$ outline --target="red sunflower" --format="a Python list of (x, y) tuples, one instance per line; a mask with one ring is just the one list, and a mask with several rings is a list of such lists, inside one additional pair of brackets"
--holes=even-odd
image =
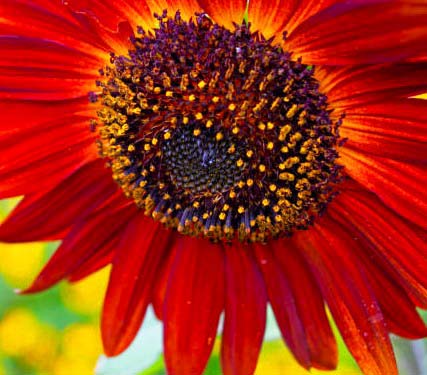
[(427, 101), (408, 98), (427, 91), (427, 2), (423, 0), (279, 0), (275, 1), (111, 0), (2, 0), (0, 4), (0, 99), (1, 116), (0, 197), (25, 196), (0, 228), (0, 240), (11, 242), (62, 240), (61, 245), (26, 293), (39, 292), (64, 279), (74, 282), (109, 264), (113, 265), (102, 316), (102, 334), (106, 355), (113, 356), (123, 351), (136, 335), (149, 303), (163, 322), (165, 363), (169, 374), (201, 375), (212, 349), (220, 315), (224, 312), (221, 357), (223, 374), (246, 375), (254, 372), (263, 338), (267, 303), (271, 304), (284, 340), (304, 368), (334, 369), (337, 362), (336, 344), (325, 309), (326, 304), (348, 347), (365, 374), (397, 374), (389, 333), (409, 338), (426, 337), (427, 331), (416, 307), (427, 308), (426, 217)]

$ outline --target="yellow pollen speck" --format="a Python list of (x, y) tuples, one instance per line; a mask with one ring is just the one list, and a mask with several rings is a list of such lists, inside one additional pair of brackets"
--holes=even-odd
[(258, 168), (259, 168), (260, 172), (265, 172), (266, 168), (267, 167), (263, 164), (260, 164)]
[(284, 153), (288, 153), (289, 151), (288, 147), (284, 146), (281, 148), (281, 152)]
[(245, 186), (245, 182), (243, 181), (239, 181), (237, 184), (239, 188), (243, 188)]
[(291, 137), (291, 141), (298, 141), (302, 139), (302, 134), (298, 132), (296, 133)]
[(236, 196), (236, 194), (232, 189), (229, 193), (229, 197), (231, 198), (235, 198)]
[(262, 122), (261, 121), (258, 125), (258, 128), (263, 131), (266, 129), (266, 125)]
[(144, 146), (144, 150), (147, 151), (149, 151), (151, 148), (150, 144), (145, 144)]
[(234, 111), (236, 107), (237, 106), (233, 103), (231, 103), (228, 107), (228, 108), (230, 111)]
[(155, 87), (154, 89), (154, 93), (157, 94), (159, 94), (161, 92), (161, 88), (159, 87)]
[(272, 142), (268, 142), (267, 147), (268, 150), (272, 150), (274, 147), (274, 143)]
[(210, 128), (213, 124), (214, 123), (210, 120), (209, 119), (206, 123), (206, 128)]
[(131, 144), (131, 145), (128, 146), (128, 151), (131, 152), (135, 151), (135, 146)]
[(201, 130), (199, 129), (194, 129), (193, 134), (195, 136), (199, 136), (201, 134)]
[(236, 163), (237, 166), (239, 167), (243, 166), (244, 163), (242, 159), (238, 159)]
[(235, 152), (235, 145), (233, 145), (235, 144), (231, 145), (227, 151), (227, 152), (232, 154), (233, 153)]
[(190, 96), (189, 94), (188, 100), (190, 101), (194, 101), (196, 98), (197, 97), (193, 94), (191, 94)]
[(212, 98), (212, 102), (217, 103), (219, 101), (219, 97), (215, 96)]
[(166, 91), (165, 95), (167, 96), (165, 97), (172, 97), (173, 96), (173, 92), (171, 91)]
[(153, 145), (157, 145), (158, 141), (158, 139), (157, 138), (153, 138), (151, 142)]
[(294, 181), (295, 177), (293, 174), (284, 172), (279, 174), (279, 179), (281, 180)]
[(227, 204), (224, 204), (223, 208), (221, 209), (224, 211), (229, 211), (227, 210), (231, 207)]
[(168, 132), (165, 132), (163, 136), (164, 139), (167, 140), (171, 138), (171, 134), (168, 130)]
[(286, 113), (287, 118), (293, 118), (296, 113), (298, 109), (298, 106), (295, 104), (293, 104), (291, 108), (288, 110), (287, 115)]
[(243, 214), (245, 210), (243, 206), (239, 206), (238, 208), (238, 212), (239, 214)]
[(202, 218), (206, 220), (209, 216), (209, 215), (206, 211), (202, 216)]
[(253, 151), (251, 150), (249, 150), (246, 152), (246, 156), (249, 158), (251, 158), (253, 155)]
[(188, 124), (189, 120), (189, 118), (185, 116), (184, 118), (183, 116), (183, 121), (182, 119), (183, 124)]
[(264, 198), (262, 201), (262, 205), (264, 206), (268, 206), (270, 202), (267, 198)]
[(222, 211), (219, 215), (219, 219), (221, 220), (225, 220), (226, 216), (227, 215), (223, 212)]
[(206, 86), (206, 82), (202, 81), (201, 80), (198, 84), (198, 86), (201, 90), (202, 89)]
[(276, 192), (277, 186), (274, 184), (270, 184), (269, 187), (270, 191), (274, 192), (275, 190)]
[(274, 128), (274, 124), (272, 122), (268, 122), (267, 125), (267, 129), (272, 130)]
[(198, 208), (200, 207), (200, 203), (197, 201), (196, 200), (193, 204), (193, 207)]
[(223, 135), (221, 132), (218, 132), (216, 135), (216, 140), (218, 141), (222, 140), (224, 136)]
[(289, 124), (280, 128), (280, 131), (278, 139), (283, 142), (286, 138), (287, 134), (292, 130), (292, 128)]
[(254, 182), (253, 179), (248, 179), (246, 182), (246, 183), (248, 186), (252, 186)]
[(195, 117), (197, 120), (201, 120), (203, 118), (203, 114), (200, 112), (198, 112), (195, 116)]
[(275, 99), (271, 105), (270, 109), (273, 110), (278, 106), (281, 100), (281, 98), (279, 97)]
[(239, 129), (236, 125), (234, 128), (233, 126), (232, 133), (234, 134), (238, 134), (239, 133)]

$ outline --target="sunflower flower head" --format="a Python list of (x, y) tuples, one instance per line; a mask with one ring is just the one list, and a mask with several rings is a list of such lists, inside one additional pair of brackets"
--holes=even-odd
[(427, 237), (426, 144), (427, 102), (415, 97), (427, 91), (427, 2), (423, 0), (232, 0), (103, 0), (1, 0), (0, 5), (0, 147), (0, 198), (24, 196), (0, 227), (0, 240), (7, 242), (62, 241), (55, 253), (24, 294), (42, 291), (63, 280), (77, 281), (104, 267), (112, 266), (100, 324), (105, 355), (116, 356), (129, 346), (139, 330), (150, 304), (163, 325), (164, 358), (168, 375), (201, 375), (213, 349), (220, 318), (223, 314), (220, 356), (223, 375), (253, 375), (265, 332), (267, 305), (271, 305), (284, 341), (302, 368), (330, 370), (337, 366), (337, 347), (330, 321), (332, 317), (349, 350), (365, 375), (397, 375), (397, 369), (389, 333), (412, 339), (427, 337), (427, 328), (416, 309), (427, 309)]
[(297, 228), (307, 228), (315, 215), (322, 211), (332, 195), (338, 178), (337, 154), (338, 124), (331, 119), (326, 96), (321, 94), (312, 67), (292, 60), (290, 54), (258, 33), (252, 33), (248, 24), (235, 25), (232, 31), (213, 23), (205, 14), (199, 14), (189, 21), (184, 21), (179, 12), (168, 18), (166, 10), (158, 18), (159, 26), (152, 34), (138, 28), (140, 36), (132, 39), (133, 47), (126, 56), (111, 56), (111, 63), (102, 73), (100, 101), (103, 106), (98, 112), (101, 155), (108, 159), (114, 178), (128, 196), (149, 215), (181, 233), (229, 241), (236, 237), (242, 241), (259, 242), (289, 234)]

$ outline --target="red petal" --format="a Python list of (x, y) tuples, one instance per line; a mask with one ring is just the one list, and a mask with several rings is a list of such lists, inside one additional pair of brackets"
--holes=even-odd
[(221, 362), (224, 375), (254, 374), (264, 334), (266, 319), (266, 309), (267, 297), (264, 282), (250, 248), (239, 244), (232, 247), (226, 247), (225, 251), (226, 257), (225, 270), (226, 284), (225, 316), (221, 350)]
[[(411, 301), (406, 292), (399, 284), (398, 277), (394, 276), (381, 268), (381, 262), (377, 263), (374, 260), (366, 250), (373, 246), (364, 239), (359, 239), (358, 257), (363, 263), (366, 270), (366, 276), (377, 298), (385, 319), (389, 331), (404, 337), (413, 339), (427, 336), (427, 328), (418, 313), (413, 302)], [(335, 216), (331, 215), (345, 228), (341, 220)], [(354, 235), (358, 235), (357, 230)]]
[(107, 200), (117, 189), (111, 178), (110, 173), (105, 170), (103, 161), (98, 160), (83, 166), (54, 188), (36, 195), (25, 197), (2, 224), (0, 228), (0, 240), (8, 242), (40, 241), (61, 239), (65, 233), (71, 226)]
[(259, 31), (267, 38), (275, 36), (281, 39), (283, 32), (291, 33), (295, 28), (306, 19), (339, 0), (276, 0), (272, 1), (254, 0), (250, 0), (248, 8), (248, 18), (253, 27), (253, 31)]
[(171, 272), (172, 267), (174, 262), (177, 250), (176, 242), (181, 240), (181, 236), (176, 233), (177, 232), (172, 231), (171, 236), (170, 250), (168, 254), (164, 258), (159, 270), (157, 279), (155, 282), (152, 299), (153, 308), (156, 315), (159, 320), (163, 320), (164, 306), (165, 297), (168, 283)]
[[(4, 197), (20, 195), (50, 189), (80, 167), (90, 161), (99, 157), (94, 140), (95, 135), (88, 130), (87, 98), (80, 99), (45, 103), (26, 101), (6, 100), (0, 102), (0, 108), (4, 122), (0, 131), (0, 143), (4, 151), (0, 171), (1, 179), (0, 196)], [(28, 181), (36, 182), (30, 184)]]
[(427, 38), (427, 3), (423, 0), (357, 0), (338, 3), (313, 16), (297, 27), (286, 42), (287, 48), (298, 56), (302, 56), (305, 63), (324, 65), (363, 64), (399, 61), (423, 55), (425, 51), (425, 42)]
[(234, 0), (230, 1), (222, 0), (199, 0), (200, 5), (213, 20), (217, 23), (224, 26), (230, 30), (234, 30), (233, 22), (238, 24), (238, 25), (242, 24), (246, 7), (246, 0)]
[(334, 231), (335, 236), (345, 236), (345, 232), (357, 240), (353, 241), (356, 252), (355, 254), (361, 262), (366, 270), (366, 277), (373, 290), (382, 311), (389, 330), (394, 333), (409, 338), (421, 338), (427, 335), (427, 329), (424, 323), (420, 317), (413, 303), (401, 285), (401, 279), (393, 269), (390, 273), (390, 266), (383, 267), (383, 262), (373, 255), (375, 245), (370, 243), (369, 239), (360, 234), (358, 230), (351, 222), (349, 218), (355, 213), (352, 207), (350, 212), (342, 213), (342, 209), (338, 210), (335, 205), (334, 209), (328, 210), (327, 218), (322, 220), (322, 226), (327, 228), (329, 232)]
[(7, 164), (0, 171), (0, 198), (4, 198), (27, 194), (35, 193), (41, 190), (45, 190), (50, 189), (85, 164), (93, 160), (97, 157), (97, 151), (94, 143), (91, 139), (90, 141), (83, 142), (68, 147), (66, 151), (60, 151), (41, 158), (37, 158), (29, 164), (20, 166), (19, 169), (12, 169)]
[(63, 44), (59, 40), (55, 40), (40, 38), (35, 38), (31, 33), (28, 35), (1, 35), (0, 40), (0, 51), (2, 58), (0, 62), (0, 66), (4, 68), (8, 67), (20, 68), (23, 74), (25, 73), (24, 68), (28, 68), (29, 64), (34, 69), (46, 70), (50, 69), (52, 73), (56, 72), (58, 77), (69, 78), (73, 73), (75, 78), (84, 78), (88, 79), (98, 77), (98, 70), (103, 61), (99, 57)]
[(159, 228), (159, 223), (154, 222), (151, 218), (139, 213), (129, 224), (123, 234), (112, 265), (112, 270), (104, 304), (101, 327), (105, 352), (109, 356), (117, 355), (127, 348), (132, 341), (141, 326), (146, 310), (151, 298), (152, 286), (155, 281), (159, 264), (167, 249), (168, 237), (164, 229)]
[(323, 299), (316, 282), (298, 252), (284, 245), (289, 241), (285, 239), (271, 244), (269, 247), (256, 245), (256, 249), (259, 263), (264, 274), (271, 304), (284, 338), (294, 353), (298, 361), (306, 368), (314, 367), (322, 369), (335, 369), (337, 362), (337, 350), (336, 343), (325, 312)]
[(342, 217), (343, 225), (350, 228), (353, 233), (357, 233), (356, 237), (366, 242), (365, 250), (369, 251), (371, 260), (380, 265), (383, 270), (387, 270), (388, 274), (404, 288), (416, 304), (423, 308), (427, 308), (427, 251), (425, 239), (411, 226), (382, 203), (373, 193), (353, 190), (341, 194), (335, 199), (331, 208), (331, 214), (338, 213), (334, 216)]
[(73, 115), (65, 117), (58, 118), (49, 123), (40, 124), (40, 129), (22, 129), (10, 135), (0, 136), (0, 146), (2, 150), (0, 157), (0, 173), (6, 173), (11, 170), (17, 171), (22, 168), (41, 159), (50, 157), (55, 154), (68, 153), (68, 148), (82, 143), (95, 142), (96, 135), (89, 130), (88, 122), (88, 118), (82, 116)]
[[(0, 131), (0, 137), (13, 136), (11, 135), (20, 136), (29, 132), (30, 136), (34, 133), (40, 134), (43, 129), (48, 128), (56, 121), (56, 126), (61, 127), (62, 124), (61, 119), (64, 117), (69, 118), (71, 117), (82, 118), (86, 116), (88, 120), (93, 117), (94, 109), (89, 106), (87, 95), (76, 99), (50, 101), (2, 100), (0, 102), (0, 110), (3, 122)], [(88, 130), (88, 122), (84, 128)]]
[(353, 244), (352, 238), (348, 236), (336, 236), (332, 231), (326, 230), (318, 224), (315, 227), (306, 231), (301, 231), (294, 235), (293, 240), (302, 251), (316, 278), (336, 323), (350, 351), (364, 373), (375, 375), (397, 375), (397, 369), (391, 345), (383, 316), (376, 299), (367, 283), (366, 276), (363, 268), (352, 250)]
[[(47, 289), (76, 270), (80, 265), (97, 252), (103, 252), (105, 247), (109, 248), (111, 242), (113, 242), (115, 237), (120, 235), (129, 218), (136, 214), (133, 206), (117, 207), (117, 202), (93, 214), (73, 227), (60, 246), (29, 288), (22, 293), (35, 293)], [(122, 197), (118, 202), (122, 202)]]
[(0, 20), (0, 35), (7, 35), (24, 37), (48, 41), (52, 44), (57, 43), (77, 51), (81, 51), (81, 55), (88, 55), (99, 59), (100, 63), (108, 58), (108, 56), (102, 57), (104, 53), (112, 49), (97, 32), (83, 15), (75, 15), (65, 6), (58, 2), (42, 0), (21, 1), (9, 0), (3, 0), (0, 4), (0, 13), (2, 17)]
[(119, 237), (113, 237), (104, 247), (97, 252), (92, 254), (80, 264), (72, 271), (71, 271), (67, 277), (67, 280), (71, 282), (76, 282), (81, 280), (103, 268), (112, 263), (113, 258), (116, 251), (118, 247), (119, 241)]
[[(97, 158), (98, 154), (94, 140), (95, 135), (88, 130), (87, 118), (80, 116), (72, 115), (68, 117), (56, 119), (51, 122), (40, 125), (40, 129), (22, 129), (0, 137), (0, 145), (3, 150), (0, 159), (0, 177), (1, 181), (0, 192), (0, 197), (14, 196), (36, 192), (51, 187), (88, 162)], [(36, 182), (29, 185), (29, 181)]]
[(340, 1), (341, 0), (298, 0), (298, 6), (292, 15), (283, 31), (285, 31), (290, 35), (296, 27), (297, 27), (307, 19), (326, 8)]
[(99, 0), (68, 0), (65, 4), (71, 8), (74, 12), (86, 14), (99, 22), (102, 26), (112, 31), (116, 31), (120, 23), (128, 22), (134, 30), (137, 26), (141, 26), (145, 28), (152, 28), (155, 24), (155, 20), (152, 14), (155, 10), (156, 11), (161, 13), (161, 9), (156, 9), (151, 11), (145, 0), (114, 0), (116, 1), (107, 0), (103, 1)]
[(375, 156), (416, 163), (427, 161), (427, 135), (425, 129), (425, 125), (427, 121), (427, 101), (414, 99), (402, 99), (363, 106), (346, 111), (346, 118), (340, 130), (340, 136), (348, 139), (345, 146), (357, 152), (370, 154)]
[(310, 355), (312, 366), (320, 369), (331, 370), (336, 368), (338, 357), (336, 342), (327, 317), (324, 306), (324, 301), (316, 281), (298, 251), (287, 246), (279, 240), (271, 244), (273, 248), (275, 257), (284, 275), (287, 279), (293, 292), (296, 303), (298, 314), (305, 331), (306, 340)]
[(427, 184), (427, 177), (423, 168), (386, 159), (362, 154), (345, 147), (340, 150), (340, 160), (345, 167), (346, 173), (370, 190), (376, 193), (384, 203), (401, 215), (417, 224), (423, 228), (427, 228), (427, 192), (425, 188)]
[(270, 302), (283, 337), (296, 359), (304, 368), (309, 369), (311, 366), (310, 354), (304, 325), (300, 318), (297, 307), (297, 302), (288, 281), (279, 266), (270, 249), (262, 245), (254, 245), (259, 264), (264, 276)]
[[(368, 106), (387, 101), (392, 101), (397, 102), (397, 98), (401, 100), (418, 94), (427, 92), (427, 63), (400, 63), (398, 64), (382, 64), (342, 67), (321, 67), (315, 70), (316, 77), (319, 81), (321, 86), (321, 91), (327, 94), (329, 102), (333, 107), (339, 111), (356, 111), (362, 106)], [(394, 114), (400, 115), (392, 106)], [(404, 77), (404, 79), (398, 79), (395, 77)]]
[(179, 9), (183, 18), (187, 20), (194, 16), (196, 12), (200, 13), (202, 10), (197, 0), (179, 0), (181, 1), (167, 0), (160, 1), (154, 0), (108, 0), (104, 1), (98, 0), (70, 0), (66, 2), (75, 12), (87, 14), (100, 22), (102, 26), (114, 31), (121, 22), (128, 22), (134, 30), (138, 25), (147, 30), (155, 28), (157, 24), (157, 20), (153, 16), (154, 13), (161, 15), (163, 10), (167, 10), (169, 16), (173, 16)]
[(224, 267), (223, 250), (220, 245), (211, 243), (203, 239), (197, 239), (183, 236), (177, 244), (178, 248), (171, 272), (166, 293), (164, 311), (164, 349), (167, 372), (176, 375), (198, 375), (203, 372), (211, 352), (215, 339), (220, 314), (224, 306)]
[(268, 2), (260, 0), (253, 0), (249, 2), (248, 9), (248, 19), (254, 29), (251, 31), (260, 31), (264, 37), (269, 38), (276, 36), (280, 43), (280, 41), (282, 34), (281, 32), (288, 23), (289, 20), (299, 7), (299, 0), (273, 0)]
[[(0, 13), (2, 17), (0, 21), (0, 35), (12, 35), (22, 37), (30, 37), (34, 39), (48, 40), (80, 52), (82, 56), (92, 56), (99, 60), (100, 66), (109, 60), (109, 52), (113, 51), (122, 55), (128, 51), (130, 44), (129, 37), (133, 35), (133, 30), (127, 21), (114, 25), (114, 31), (108, 30), (100, 25), (99, 20), (82, 12), (74, 12), (62, 1), (40, 0), (25, 0), (21, 1), (3, 0), (0, 6)], [(140, 7), (140, 15), (144, 9)], [(143, 19), (138, 16), (138, 20)]]
[(0, 79), (2, 83), (0, 90), (0, 98), (59, 100), (84, 96), (90, 91), (96, 89), (95, 81), (99, 75), (98, 70), (102, 65), (99, 60), (54, 42), (46, 40), (40, 40), (28, 37), (0, 36)]
[(367, 267), (368, 272), (372, 271), (372, 277), (369, 278), (375, 294), (378, 299), (380, 307), (384, 315), (388, 330), (397, 335), (410, 339), (419, 339), (427, 336), (427, 327), (417, 311), (413, 303), (408, 297), (406, 293), (402, 288), (397, 286), (373, 266), (371, 270)]

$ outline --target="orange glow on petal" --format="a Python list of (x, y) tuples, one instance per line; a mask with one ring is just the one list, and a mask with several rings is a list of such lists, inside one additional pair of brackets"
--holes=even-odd
[(285, 31), (289, 34), (300, 24), (313, 15), (333, 4), (337, 0), (276, 0), (272, 1), (254, 0), (249, 1), (248, 14), (249, 22), (252, 23), (254, 30), (259, 30), (267, 38), (274, 36), (280, 41), (282, 37), (282, 33)]
[(98, 22), (100, 27), (111, 32), (117, 32), (119, 23), (128, 22), (134, 30), (137, 26), (141, 26), (145, 28), (150, 28), (154, 27), (154, 19), (152, 16), (152, 12), (146, 1), (130, 0), (103, 1), (99, 0), (69, 0), (65, 3), (73, 12), (84, 14)]
[(281, 39), (281, 32), (294, 12), (297, 7), (299, 2), (295, 0), (274, 0), (270, 1), (256, 0), (252, 0), (249, 2), (248, 13), (248, 18), (252, 25), (254, 31), (259, 31), (267, 38), (269, 38), (276, 35), (279, 40)]
[(233, 30), (233, 22), (240, 24), (243, 22), (243, 19), (246, 8), (246, 0), (236, 0), (232, 1), (216, 0), (211, 1), (209, 0), (200, 0), (199, 2), (202, 7), (206, 12), (213, 20), (219, 24), (224, 26), (229, 29)]
[(187, 20), (194, 16), (195, 12), (202, 12), (202, 9), (197, 0), (183, 0), (179, 1), (167, 0), (158, 0), (160, 1), (152, 0), (146, 0), (146, 2), (149, 7), (151, 11), (151, 16), (153, 20), (157, 25), (157, 20), (154, 20), (153, 13), (162, 14), (163, 10), (167, 10), (169, 16), (172, 16), (179, 10), (183, 19)]

